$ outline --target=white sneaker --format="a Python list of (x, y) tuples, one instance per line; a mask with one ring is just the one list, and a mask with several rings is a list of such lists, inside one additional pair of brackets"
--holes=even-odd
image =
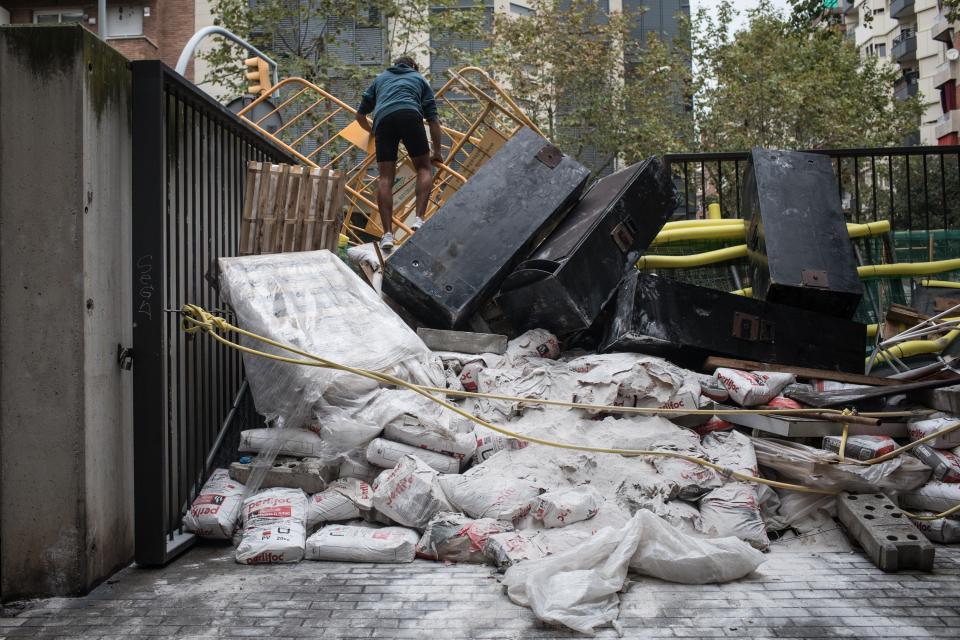
[(424, 224), (424, 220), (418, 216), (416, 216), (413, 223), (410, 226), (411, 230), (416, 231), (420, 229)]
[(382, 237), (380, 241), (380, 248), (384, 251), (391, 251), (394, 247), (395, 243), (393, 233), (385, 233)]

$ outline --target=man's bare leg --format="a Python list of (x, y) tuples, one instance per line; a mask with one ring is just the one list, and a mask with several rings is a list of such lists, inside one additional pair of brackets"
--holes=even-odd
[(377, 197), (379, 213), (384, 234), (392, 233), (393, 229), (393, 195), (392, 190), (395, 179), (396, 169), (395, 162), (378, 162), (378, 168), (379, 172)]
[(431, 163), (429, 154), (424, 154), (411, 159), (416, 171), (416, 216), (421, 219), (424, 219), (427, 206), (430, 194), (433, 184), (433, 176)]

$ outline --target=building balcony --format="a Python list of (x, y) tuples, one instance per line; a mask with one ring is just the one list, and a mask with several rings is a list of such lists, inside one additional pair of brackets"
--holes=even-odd
[(953, 39), (953, 26), (942, 13), (938, 13), (931, 27), (931, 35), (932, 39), (946, 43), (948, 47), (952, 47)]
[(952, 133), (960, 132), (960, 110), (953, 110), (941, 116), (935, 127), (935, 137), (939, 139), (944, 137)]
[(892, 55), (893, 61), (897, 63), (902, 63), (916, 60), (917, 40), (916, 34), (911, 31), (905, 30), (893, 40)]
[(947, 61), (938, 65), (932, 78), (933, 86), (937, 90), (948, 81), (957, 79), (958, 73), (958, 62), (951, 61)]
[(903, 101), (918, 94), (918, 74), (914, 73), (899, 78), (894, 85), (894, 98), (898, 101)]
[(856, 6), (855, 0), (840, 0), (840, 8), (844, 15), (848, 15), (855, 11), (857, 7)]
[(909, 18), (915, 15), (915, 0), (895, 0), (890, 3), (889, 15), (893, 18), (900, 20)]

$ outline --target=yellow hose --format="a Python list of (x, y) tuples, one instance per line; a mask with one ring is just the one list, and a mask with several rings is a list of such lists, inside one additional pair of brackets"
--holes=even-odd
[[(661, 230), (652, 242), (651, 246), (689, 240), (743, 239), (745, 231), (743, 225), (725, 225), (715, 225), (679, 228)], [(709, 222), (717, 222), (715, 219)]]
[(695, 267), (747, 257), (747, 248), (745, 244), (692, 255), (681, 256), (659, 255), (647, 255), (640, 258), (637, 263), (637, 268), (641, 270), (661, 268), (684, 268)]
[(744, 219), (732, 218), (724, 219), (698, 219), (670, 221), (664, 224), (663, 230), (670, 230), (684, 228), (690, 228), (710, 226), (717, 226), (726, 225), (743, 227), (745, 223)]
[[(446, 394), (450, 390), (417, 385), (388, 374), (352, 367), (331, 361), (237, 327), (195, 305), (185, 304), (182, 309), (181, 329), (186, 333), (192, 334), (202, 331), (227, 347), (246, 353), (286, 363), (327, 368), (347, 372), (382, 383), (406, 388), (475, 423), (507, 436), (536, 444), (570, 450), (629, 456), (662, 456), (680, 459), (709, 468), (726, 477), (788, 490), (836, 496), (837, 492), (761, 478), (735, 471), (696, 457), (676, 452), (595, 447), (549, 440), (515, 432), (478, 417), (434, 395), (438, 393)], [(216, 331), (233, 332), (300, 356), (306, 360), (276, 355), (241, 345), (219, 335)], [(762, 413), (767, 414), (812, 412), (850, 414), (850, 410), (801, 409), (797, 410), (732, 410), (737, 413)], [(933, 438), (960, 428), (960, 421), (901, 448), (902, 452)], [(640, 410), (650, 414), (689, 413), (705, 413), (718, 414), (727, 412), (710, 411), (676, 410), (653, 408)], [(910, 518), (931, 520), (950, 515), (960, 510), (960, 503), (952, 508), (934, 516), (918, 516), (904, 512)], [(589, 408), (597, 405), (552, 401), (548, 403), (574, 408)], [(880, 463), (892, 455), (861, 462), (866, 465)], [(516, 397), (512, 400), (535, 404), (536, 399)], [(622, 410), (626, 407), (604, 407), (607, 410)], [(510, 397), (484, 394), (472, 394), (487, 397)]]
[(864, 265), (857, 268), (860, 278), (881, 277), (904, 277), (937, 274), (960, 269), (960, 258), (928, 262), (883, 264), (879, 265)]
[(929, 279), (924, 279), (919, 281), (919, 285), (925, 287), (932, 287), (949, 288), (960, 289), (960, 282)]

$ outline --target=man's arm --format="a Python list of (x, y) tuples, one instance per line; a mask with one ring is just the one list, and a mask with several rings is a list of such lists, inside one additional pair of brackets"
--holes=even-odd
[(428, 123), (433, 151), (431, 157), (431, 161), (442, 162), (442, 134), (435, 98), (433, 91), (424, 78), (421, 94), (421, 105), (425, 118)]
[(429, 129), (433, 150), (431, 157), (431, 161), (442, 162), (442, 133), (439, 119), (435, 117), (434, 119), (428, 121)]
[(365, 131), (370, 132), (371, 128), (367, 115), (374, 110), (376, 103), (376, 80), (363, 92), (360, 104), (357, 109), (356, 116), (356, 120)]

